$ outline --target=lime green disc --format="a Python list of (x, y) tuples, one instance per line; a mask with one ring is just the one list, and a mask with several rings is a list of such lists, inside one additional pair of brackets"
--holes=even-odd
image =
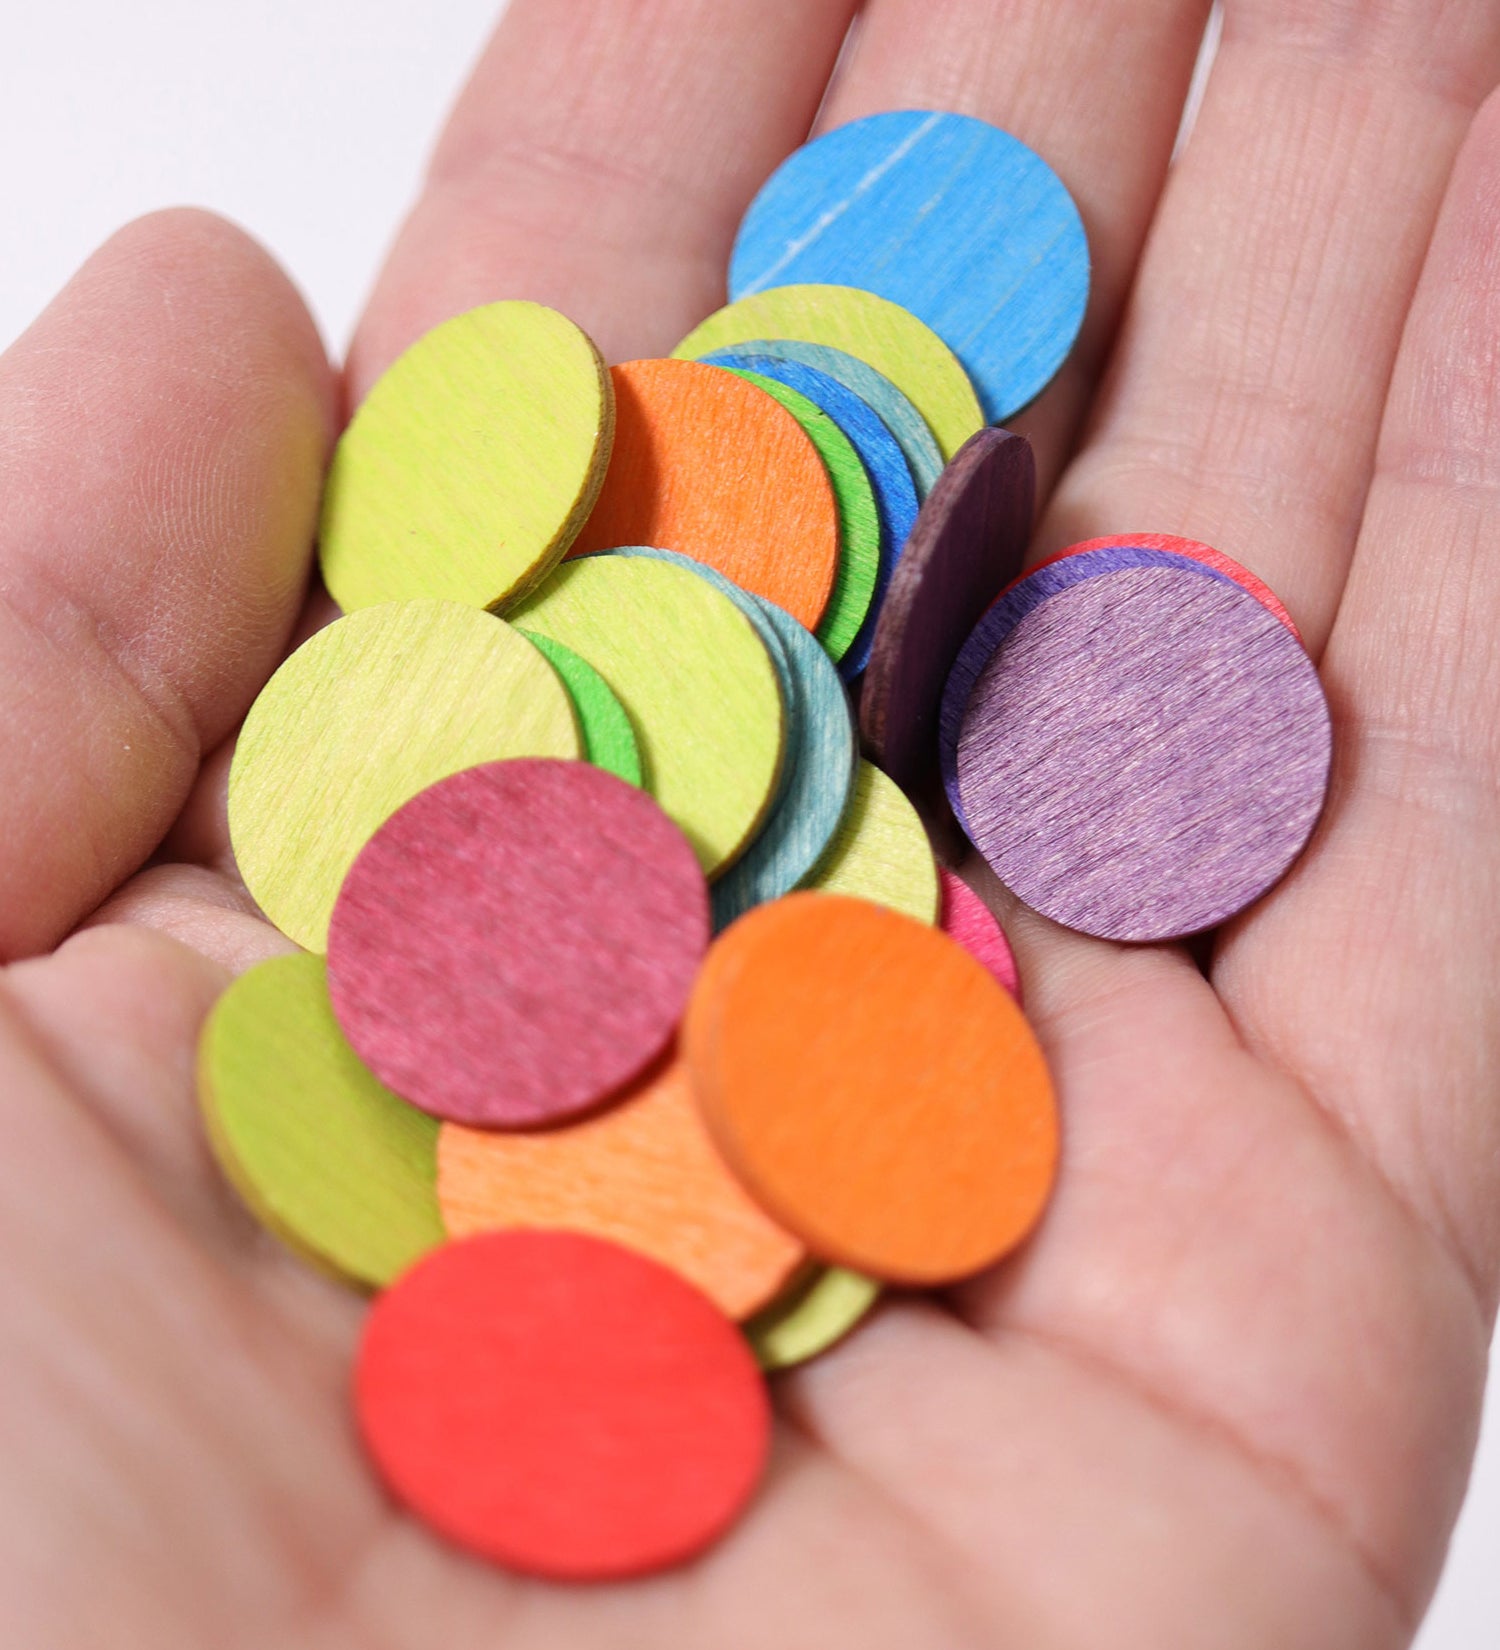
[(777, 1299), (745, 1324), (744, 1331), (761, 1367), (768, 1372), (783, 1369), (808, 1361), (837, 1343), (866, 1315), (882, 1291), (878, 1281), (838, 1266), (818, 1270), (787, 1295)]
[(583, 657), (553, 638), (534, 633), (528, 637), (545, 655), (569, 691), (581, 727), (585, 759), (636, 786), (643, 782), (638, 742), (627, 712), (602, 676)]
[(928, 924), (937, 921), (939, 896), (937, 868), (927, 835), (915, 808), (894, 781), (868, 761), (861, 758), (849, 807), (826, 853), (801, 887), (857, 897), (887, 906)]

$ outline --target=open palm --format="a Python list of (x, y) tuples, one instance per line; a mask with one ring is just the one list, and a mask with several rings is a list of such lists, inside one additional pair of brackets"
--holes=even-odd
[(1203, 0), (871, 0), (834, 76), (853, 0), (515, 0), (440, 146), (428, 186), (377, 287), (349, 364), (349, 401), (420, 331), (457, 310), (502, 296), (542, 299), (578, 319), (612, 360), (663, 352), (719, 301), (732, 228), (759, 181), (810, 129), (886, 107), (937, 106), (985, 115), (1042, 151), (1079, 197), (1097, 260), (1094, 299), (1079, 354), (1027, 418), (1049, 495), (1035, 551), (1108, 531), (1170, 531), (1212, 541), (1282, 595), (1323, 667), (1338, 737), (1331, 804), (1311, 850), (1285, 885), (1196, 961), (1178, 948), (1118, 949), (1007, 910), (1033, 1017), (1059, 1080), (1066, 1150), (1056, 1203), (1025, 1253), (946, 1299), (893, 1302), (841, 1350), (779, 1384), (779, 1436), (767, 1487), (742, 1528), (691, 1569), (624, 1587), (565, 1589), (519, 1580), (456, 1556), (386, 1503), (353, 1444), (345, 1382), (362, 1306), (259, 1235), (214, 1175), (193, 1111), (193, 1041), (226, 970), (281, 948), (232, 879), (222, 817), (226, 738), (285, 648), (300, 607), (337, 388), (300, 301), (265, 257), (216, 219), (171, 213), (132, 226), (98, 254), (0, 366), (0, 954), (18, 958), (0, 991), (0, 1552), (0, 1640), (9, 1646), (376, 1648), (622, 1646), (1389, 1647), (1405, 1642), (1430, 1590), (1468, 1470), (1500, 1258), (1500, 731), (1500, 575), (1485, 564), (1500, 543), (1500, 102), (1475, 113), (1500, 73), (1500, 14), (1490, 0), (1228, 0), (1224, 43), (1187, 150), (1166, 172), (1206, 8)]

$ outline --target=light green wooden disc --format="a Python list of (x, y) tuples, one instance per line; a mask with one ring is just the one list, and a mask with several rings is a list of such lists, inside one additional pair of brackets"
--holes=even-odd
[(519, 629), (563, 642), (593, 664), (623, 704), (639, 740), (644, 786), (691, 841), (706, 874), (714, 876), (734, 860), (757, 830), (776, 790), (782, 757), (783, 711), (777, 674), (765, 647), (744, 613), (701, 576), (670, 562), (639, 556), (598, 554), (567, 561), (512, 615)]
[(553, 638), (534, 633), (528, 637), (541, 650), (568, 688), (580, 723), (586, 760), (638, 787), (643, 782), (638, 742), (627, 712), (602, 676), (582, 657)]
[(924, 416), (946, 460), (985, 423), (979, 402), (963, 366), (937, 335), (906, 309), (862, 289), (832, 285), (787, 285), (750, 295), (720, 309), (698, 326), (672, 352), (678, 358), (697, 359), (722, 349), (763, 339), (795, 339), (837, 348), (864, 361), (896, 385)]
[(566, 317), (540, 304), (513, 300), (488, 304), (444, 322), (418, 340), (378, 379), (338, 443), (326, 484), (320, 533), (321, 568), (330, 593), (345, 611), (388, 601), (430, 596), (498, 609), (535, 585), (560, 559), (594, 505), (607, 466), (613, 431), (613, 396), (610, 376), (590, 339)]
[(830, 1267), (818, 1271), (788, 1296), (773, 1302), (744, 1325), (744, 1332), (763, 1371), (782, 1370), (807, 1361), (836, 1344), (865, 1316), (880, 1295), (881, 1285), (875, 1280), (844, 1268)]
[(808, 397), (790, 387), (752, 370), (727, 367), (773, 396), (797, 419), (821, 456), (833, 487), (839, 520), (839, 563), (833, 593), (815, 634), (833, 661), (842, 659), (862, 627), (873, 598), (879, 574), (881, 529), (870, 475), (854, 447), (837, 423)]
[(229, 777), (228, 814), (231, 841), (242, 878), (268, 918), (294, 941), (311, 950), (325, 949), (329, 915), (345, 874), (360, 849), (397, 808), (440, 778), (482, 762), (524, 756), (578, 758), (582, 748), (572, 703), (559, 676), (538, 650), (503, 621), (484, 611), (448, 602), (414, 601), (362, 609), (317, 632), (282, 664), (255, 701), (239, 735)]
[(398, 1097), (376, 1079), (350, 1049), (331, 1012), (322, 958), (301, 954), (274, 958), (241, 975), (220, 998), (204, 1028), (199, 1051), (200, 1100), (211, 1145), (227, 1177), (263, 1224), (296, 1251), (344, 1280), (381, 1287), (446, 1237), (435, 1192), (438, 1121)]
[(826, 854), (801, 885), (805, 888), (857, 897), (888, 906), (923, 922), (935, 923), (938, 915), (939, 887), (937, 868), (924, 827), (913, 805), (893, 780), (869, 762), (861, 758), (849, 807)]

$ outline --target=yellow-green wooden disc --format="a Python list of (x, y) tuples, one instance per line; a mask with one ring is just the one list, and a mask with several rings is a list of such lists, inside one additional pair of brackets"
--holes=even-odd
[(499, 609), (533, 586), (558, 562), (593, 507), (606, 469), (614, 426), (611, 379), (592, 341), (569, 319), (540, 304), (513, 300), (488, 304), (444, 322), (418, 340), (378, 379), (338, 443), (327, 479), (320, 533), (320, 559), (327, 588), (345, 611), (394, 600), (430, 597)]
[(385, 1284), (445, 1237), (435, 1189), (438, 1122), (386, 1089), (361, 1063), (346, 1042), (331, 1011), (322, 958), (301, 954), (274, 958), (241, 975), (220, 998), (204, 1028), (199, 1051), (200, 1101), (211, 1146), (230, 1182), (262, 1223), (297, 1252), (344, 1280), (375, 1287)]
[(672, 563), (641, 556), (598, 554), (567, 561), (512, 616), (519, 629), (559, 641), (588, 659), (609, 684), (629, 715), (639, 741), (644, 786), (688, 836), (707, 875), (716, 875), (742, 852), (768, 809), (779, 777), (783, 738), (783, 709), (776, 670), (755, 629), (736, 605), (695, 572)]
[(887, 906), (923, 922), (935, 923), (938, 915), (939, 887), (937, 868), (927, 835), (915, 808), (894, 781), (868, 761), (860, 759), (848, 810), (823, 858), (801, 885), (805, 888), (858, 897)]
[(832, 285), (787, 285), (752, 294), (720, 309), (695, 328), (672, 352), (677, 358), (696, 359), (726, 348), (763, 339), (789, 339), (825, 345), (855, 356), (893, 382), (922, 413), (946, 461), (985, 421), (967, 372), (937, 334), (903, 307), (861, 289)]
[(503, 621), (484, 611), (448, 602), (413, 601), (358, 610), (315, 634), (283, 663), (254, 702), (239, 736), (229, 778), (228, 813), (231, 840), (242, 878), (268, 918), (294, 941), (313, 951), (325, 948), (329, 915), (345, 874), (360, 849), (397, 808), (440, 778), (481, 762), (523, 756), (578, 758), (582, 748), (572, 703), (561, 679), (539, 651)]
[(868, 1312), (882, 1291), (878, 1281), (840, 1267), (829, 1267), (816, 1272), (786, 1296), (775, 1301), (744, 1324), (744, 1332), (761, 1367), (768, 1372), (785, 1369), (812, 1359), (841, 1340)]
[(638, 787), (642, 782), (639, 747), (630, 719), (611, 688), (587, 660), (555, 639), (536, 633), (528, 637), (543, 653), (566, 685), (579, 720), (586, 760)]

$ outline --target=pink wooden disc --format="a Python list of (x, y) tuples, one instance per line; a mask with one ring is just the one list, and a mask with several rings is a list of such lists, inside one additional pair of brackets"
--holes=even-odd
[(1021, 996), (1018, 972), (1012, 951), (999, 922), (980, 897), (955, 873), (944, 867), (939, 870), (941, 899), (939, 925), (942, 930), (971, 954), (1019, 1001)]
[(525, 758), (468, 769), (432, 785), (393, 815), (358, 856), (337, 898), (330, 927), (327, 974), (334, 1010), (353, 1047), (386, 1085), (433, 1115), (474, 1125), (525, 1126), (565, 1118), (598, 1104), (639, 1073), (669, 1043), (706, 946), (710, 923), (705, 881), (688, 840), (644, 792), (587, 763)]

